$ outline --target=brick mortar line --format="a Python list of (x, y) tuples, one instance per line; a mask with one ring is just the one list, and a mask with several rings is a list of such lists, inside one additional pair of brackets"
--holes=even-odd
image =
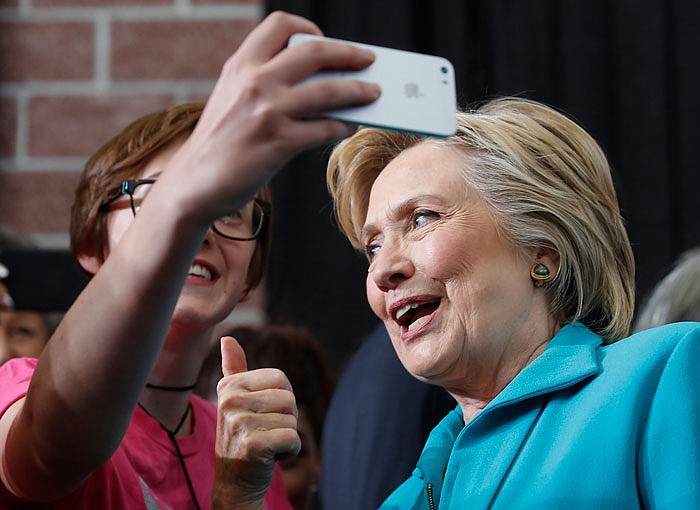
[(188, 90), (192, 93), (199, 94), (203, 92), (208, 93), (213, 89), (216, 79), (207, 80), (174, 80), (166, 79), (162, 80), (124, 81), (109, 81), (106, 88), (101, 87), (98, 81), (40, 81), (5, 83), (0, 83), (0, 97), (18, 98), (23, 94), (30, 96), (57, 96), (66, 95), (75, 96), (98, 97), (108, 95), (170, 94), (174, 95), (181, 94), (183, 90)]
[(17, 98), (17, 115), (15, 141), (15, 152), (14, 159), (17, 165), (21, 166), (23, 160), (28, 151), (30, 134), (29, 133), (29, 117), (28, 113), (29, 107), (29, 98), (25, 91), (20, 91), (20, 92)]
[(109, 89), (111, 70), (111, 24), (109, 18), (105, 15), (98, 15), (95, 20), (94, 35), (94, 59), (93, 63), (94, 73), (94, 82), (97, 90), (104, 91)]
[(0, 21), (38, 22), (49, 21), (94, 21), (97, 16), (106, 15), (112, 21), (180, 21), (185, 20), (200, 21), (229, 19), (230, 20), (246, 20), (257, 21), (261, 19), (264, 13), (264, 6), (252, 4), (250, 5), (215, 6), (210, 5), (181, 7), (177, 5), (149, 7), (138, 6), (108, 7), (66, 7), (44, 8), (0, 8)]
[(81, 171), (90, 155), (79, 157), (56, 156), (48, 157), (32, 157), (27, 155), (17, 158), (0, 158), (0, 173), (8, 173), (29, 174), (42, 172), (46, 172), (60, 174)]
[(37, 232), (27, 233), (31, 240), (39, 247), (46, 249), (69, 249), (70, 243), (70, 238), (69, 233), (61, 231), (62, 232)]

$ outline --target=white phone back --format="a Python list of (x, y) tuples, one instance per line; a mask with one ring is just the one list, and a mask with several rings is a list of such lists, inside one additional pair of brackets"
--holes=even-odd
[[(332, 40), (367, 48), (373, 51), (376, 57), (372, 65), (360, 71), (336, 71), (322, 72), (312, 76), (309, 80), (332, 78), (352, 78), (379, 84), (382, 91), (380, 98), (369, 105), (327, 112), (326, 116), (355, 124), (441, 137), (448, 137), (456, 132), (456, 89), (453, 65), (446, 58), (337, 39)], [(298, 33), (290, 38), (288, 46), (293, 46), (308, 39), (331, 39), (308, 34)]]

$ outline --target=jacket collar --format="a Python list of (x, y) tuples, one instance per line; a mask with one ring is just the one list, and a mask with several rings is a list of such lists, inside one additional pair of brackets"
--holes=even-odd
[[(563, 327), (548, 344), (543, 353), (518, 374), (504, 390), (495, 397), (466, 427), (470, 427), (494, 409), (516, 403), (532, 397), (565, 388), (594, 375), (600, 370), (596, 352), (603, 340), (580, 322)], [(432, 483), (438, 499), (442, 488), (443, 479), (455, 441), (465, 427), (459, 406), (445, 417), (431, 433), (418, 463), (417, 474), (427, 483)]]
[(571, 386), (597, 373), (599, 369), (596, 351), (602, 343), (602, 339), (579, 321), (571, 325), (565, 325), (553, 338), (542, 353), (526, 367), (485, 407), (484, 411), (535, 396), (554, 391)]

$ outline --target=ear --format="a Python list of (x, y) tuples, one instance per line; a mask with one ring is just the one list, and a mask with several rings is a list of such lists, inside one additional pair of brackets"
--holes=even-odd
[(103, 264), (103, 261), (95, 256), (91, 255), (80, 254), (76, 257), (80, 265), (85, 271), (94, 276)]
[(546, 266), (549, 270), (551, 274), (555, 277), (559, 274), (560, 264), (560, 257), (558, 252), (550, 248), (542, 248), (537, 251), (536, 257), (536, 261)]

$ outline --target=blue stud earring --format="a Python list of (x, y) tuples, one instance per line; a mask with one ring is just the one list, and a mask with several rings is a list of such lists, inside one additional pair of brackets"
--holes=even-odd
[(533, 280), (535, 287), (542, 287), (546, 281), (550, 279), (552, 276), (549, 270), (545, 265), (538, 263), (532, 265), (530, 272), (530, 275)]

